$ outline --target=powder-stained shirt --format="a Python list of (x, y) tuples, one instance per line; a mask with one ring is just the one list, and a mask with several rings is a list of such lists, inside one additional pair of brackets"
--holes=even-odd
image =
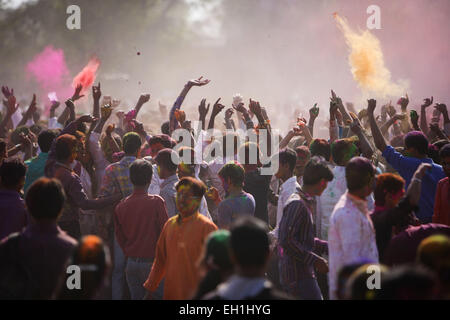
[(243, 191), (239, 195), (235, 196), (229, 196), (220, 203), (218, 209), (218, 224), (219, 228), (229, 228), (230, 224), (234, 221), (240, 216), (247, 215), (254, 215), (255, 209), (255, 201), (252, 195)]
[(164, 226), (163, 230), (157, 244), (155, 259), (148, 278), (144, 284), (144, 287), (151, 292), (155, 291), (163, 277), (165, 278), (164, 285), (164, 300), (183, 300), (190, 299), (195, 293), (199, 280), (198, 268), (197, 264), (203, 249), (204, 244), (207, 237), (211, 232), (217, 230), (217, 226), (210, 220), (197, 212), (191, 216), (181, 219), (179, 215), (170, 218)]

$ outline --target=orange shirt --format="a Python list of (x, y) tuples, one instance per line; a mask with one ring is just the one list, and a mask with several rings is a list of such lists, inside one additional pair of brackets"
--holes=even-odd
[(434, 206), (434, 214), (432, 218), (432, 222), (446, 225), (450, 227), (450, 181), (448, 177), (447, 178), (441, 179), (438, 184), (437, 187)]
[(167, 221), (158, 240), (154, 262), (149, 276), (144, 285), (147, 290), (152, 292), (155, 291), (163, 277), (165, 278), (164, 287), (164, 300), (182, 300), (192, 298), (198, 285), (199, 277), (197, 264), (202, 253), (205, 241), (210, 232), (217, 230), (217, 226), (210, 220), (197, 212), (191, 216), (182, 219), (180, 224), (177, 220), (178, 214)]

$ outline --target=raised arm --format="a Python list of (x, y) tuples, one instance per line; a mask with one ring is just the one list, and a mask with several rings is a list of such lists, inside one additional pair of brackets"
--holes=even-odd
[(241, 102), (236, 105), (238, 106), (233, 105), (233, 108), (239, 113), (243, 116), (246, 126), (247, 130), (253, 129), (254, 128), (254, 124), (250, 117), (250, 116), (247, 110), (242, 102)]
[(198, 77), (200, 78), (194, 80), (190, 80), (186, 83), (171, 109), (169, 115), (170, 133), (172, 133), (179, 126), (175, 118), (175, 110), (180, 109), (181, 105), (190, 89), (194, 86), (203, 86), (209, 83), (211, 81), (207, 79), (203, 80), (201, 79), (204, 77)]
[(317, 107), (317, 103), (313, 104), (315, 105), (309, 110), (310, 119), (309, 117), (308, 127), (312, 136), (315, 134), (313, 134), (314, 130), (314, 125), (315, 121), (319, 114), (319, 108)]
[(206, 108), (206, 100), (207, 99), (203, 98), (198, 108), (199, 116), (199, 120), (201, 124), (202, 128), (202, 130), (205, 130), (206, 122), (206, 116), (208, 112), (210, 107), (210, 102)]
[(214, 103), (210, 118), (208, 126), (208, 130), (214, 128), (215, 117), (225, 108), (225, 106), (219, 103), (219, 102), (221, 98), (217, 98), (219, 99)]
[(25, 125), (32, 116), (34, 112), (35, 112), (37, 108), (36, 99), (36, 94), (33, 94), (33, 97), (31, 102), (27, 110), (21, 120), (18, 124), (17, 127), (19, 127)]
[(99, 81), (98, 86), (93, 85), (92, 87), (93, 105), (93, 116), (98, 119), (99, 117), (100, 119), (100, 99), (102, 94), (101, 92), (100, 83)]
[(352, 132), (357, 135), (360, 142), (360, 145), (363, 156), (369, 159), (371, 159), (374, 152), (362, 128), (359, 120), (358, 117), (352, 115), (353, 121), (350, 127), (351, 127)]
[(421, 106), (420, 123), (420, 127), (422, 132), (427, 136), (428, 136), (429, 132), (427, 123), (426, 114), (426, 108), (427, 108), (432, 105), (433, 101), (433, 97), (430, 98), (425, 98), (424, 101)]
[(375, 146), (382, 152), (386, 149), (387, 145), (385, 140), (376, 122), (374, 115), (374, 111), (376, 107), (376, 100), (372, 99), (368, 100), (368, 107), (367, 111), (370, 125), (373, 139), (374, 139)]
[(6, 113), (3, 118), (1, 123), (0, 124), (0, 137), (5, 137), (7, 133), (7, 125), (9, 121), (10, 121), (12, 116), (17, 110), (19, 106), (18, 103), (16, 106), (16, 99), (14, 95), (10, 95), (8, 98), (6, 105)]

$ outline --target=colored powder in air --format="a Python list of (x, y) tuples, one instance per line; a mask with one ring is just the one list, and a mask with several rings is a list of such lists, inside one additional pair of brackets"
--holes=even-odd
[(345, 19), (341, 17), (336, 13), (333, 13), (333, 16), (336, 21), (338, 27), (342, 32), (345, 38), (347, 44), (350, 50), (349, 61), (353, 77), (357, 82), (359, 87), (368, 93), (373, 93), (380, 97), (393, 96), (398, 96), (404, 94), (407, 89), (407, 85), (402, 83), (398, 84), (391, 81), (391, 74), (385, 65), (383, 54), (379, 40), (368, 30), (359, 33), (352, 30)]
[(83, 94), (94, 82), (96, 77), (96, 73), (100, 64), (100, 60), (99, 59), (94, 57), (90, 60), (86, 66), (84, 67), (82, 71), (75, 76), (72, 82), (72, 87), (75, 88), (78, 84), (82, 84), (83, 88), (82, 87), (81, 94)]
[(63, 87), (63, 80), (69, 73), (66, 64), (63, 49), (55, 49), (51, 46), (47, 46), (43, 51), (35, 56), (26, 66), (26, 71), (29, 78), (34, 78), (39, 84), (44, 91), (57, 90)]

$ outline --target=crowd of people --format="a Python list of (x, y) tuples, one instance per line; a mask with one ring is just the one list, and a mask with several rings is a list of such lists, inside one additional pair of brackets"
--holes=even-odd
[[(157, 122), (161, 132), (149, 132), (149, 123), (137, 121), (140, 110), (150, 99), (150, 94), (142, 94), (132, 110), (119, 111), (117, 101), (102, 95), (100, 84), (92, 86), (93, 111), (89, 114), (80, 114), (76, 107), (87, 88), (78, 85), (58, 116), (59, 101), (51, 101), (48, 115), (41, 111), (34, 95), (29, 107), (21, 112), (12, 89), (2, 86), (3, 102), (0, 125), (0, 299), (151, 299), (156, 300), (315, 299), (365, 300), (384, 299), (450, 299), (450, 122), (446, 105), (426, 97), (420, 107), (420, 117), (414, 109), (408, 112), (409, 96), (401, 97), (396, 107), (390, 103), (377, 108), (377, 100), (371, 99), (358, 111), (331, 91), (329, 108), (322, 108), (321, 112), (329, 111), (329, 139), (314, 136), (314, 124), (320, 113), (316, 105), (309, 110), (309, 119), (298, 118), (293, 128), (283, 137), (272, 130), (269, 114), (280, 111), (261, 107), (260, 102), (250, 99), (247, 107), (240, 95), (234, 96), (232, 106), (227, 109), (218, 99), (211, 107), (210, 120), (205, 122), (211, 106), (203, 98), (198, 107), (198, 128), (194, 127), (181, 106), (191, 88), (206, 86), (211, 81), (201, 78), (187, 81), (169, 112), (154, 111), (146, 121)], [(428, 126), (426, 113), (433, 106), (433, 117)], [(223, 112), (225, 123), (215, 124), (215, 118)], [(293, 120), (287, 117), (283, 122), (287, 127)], [(174, 134), (181, 129), (188, 135)]]

